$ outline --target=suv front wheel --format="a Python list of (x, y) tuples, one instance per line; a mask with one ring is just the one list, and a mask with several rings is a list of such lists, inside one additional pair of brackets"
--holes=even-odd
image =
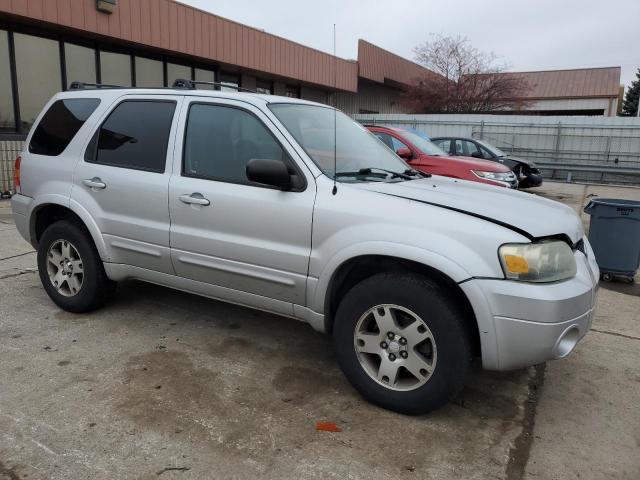
[(50, 225), (44, 232), (39, 242), (38, 249), (38, 267), (40, 279), (49, 297), (61, 308), (68, 311), (77, 313), (89, 311), (99, 307), (111, 296), (115, 289), (115, 283), (108, 279), (101, 260), (91, 238), (85, 228), (73, 221), (61, 220)]
[(385, 408), (407, 414), (425, 413), (443, 405), (462, 388), (471, 360), (470, 340), (463, 319), (450, 294), (442, 287), (428, 278), (413, 274), (379, 274), (360, 282), (344, 296), (337, 311), (334, 327), (334, 343), (339, 364), (350, 382), (365, 398)]

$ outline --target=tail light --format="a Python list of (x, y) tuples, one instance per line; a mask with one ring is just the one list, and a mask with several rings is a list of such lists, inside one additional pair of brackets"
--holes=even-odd
[(21, 177), (20, 173), (21, 163), (21, 156), (18, 156), (15, 161), (14, 168), (14, 186), (16, 193), (20, 193), (21, 189), (21, 183), (20, 181)]

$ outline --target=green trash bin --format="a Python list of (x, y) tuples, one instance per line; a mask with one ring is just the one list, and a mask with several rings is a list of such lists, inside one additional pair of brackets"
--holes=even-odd
[(597, 263), (601, 272), (601, 278), (608, 281), (616, 277), (624, 277), (632, 283), (640, 262), (640, 201), (596, 198), (591, 200), (584, 210), (591, 217), (588, 237), (594, 251)]

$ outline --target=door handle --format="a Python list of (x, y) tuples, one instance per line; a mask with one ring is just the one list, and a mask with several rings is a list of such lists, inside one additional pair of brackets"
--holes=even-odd
[(179, 196), (180, 201), (186, 204), (193, 204), (197, 205), (206, 206), (210, 205), (210, 201), (201, 194), (196, 192), (190, 195), (186, 194)]
[(91, 179), (85, 179), (81, 182), (86, 186), (93, 189), (104, 189), (106, 188), (106, 184), (98, 177), (94, 177)]

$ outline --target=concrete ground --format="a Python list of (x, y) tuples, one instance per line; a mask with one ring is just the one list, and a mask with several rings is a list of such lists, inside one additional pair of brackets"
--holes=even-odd
[[(124, 282), (114, 302), (89, 315), (73, 315), (57, 309), (44, 293), (35, 268), (35, 253), (15, 232), (8, 202), (0, 202), (0, 479), (127, 479), (272, 478), (429, 479), (434, 478), (497, 479), (640, 479), (640, 285), (602, 284), (594, 327), (569, 358), (522, 371), (499, 373), (476, 371), (459, 397), (447, 407), (424, 417), (405, 417), (367, 404), (350, 387), (336, 365), (330, 340), (302, 323), (142, 283)], [(601, 187), (549, 183), (534, 192), (565, 202), (578, 209), (593, 195), (640, 199), (640, 189)], [(343, 430), (337, 433), (315, 431), (315, 421), (333, 421)]]

